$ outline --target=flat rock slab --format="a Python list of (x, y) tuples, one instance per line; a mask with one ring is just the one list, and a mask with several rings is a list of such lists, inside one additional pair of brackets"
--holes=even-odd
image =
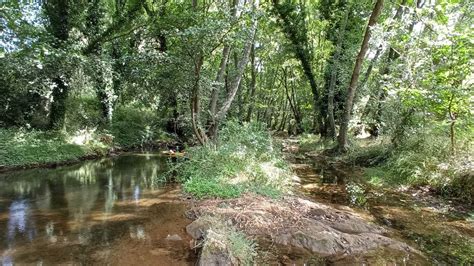
[(247, 195), (241, 198), (229, 200), (207, 200), (199, 203), (193, 210), (197, 218), (194, 222), (187, 226), (187, 232), (195, 239), (200, 239), (212, 225), (207, 223), (205, 219), (198, 218), (205, 215), (217, 216), (232, 224), (250, 236), (265, 239), (280, 245), (304, 249), (320, 257), (338, 259), (357, 254), (362, 254), (382, 250), (392, 250), (420, 257), (422, 253), (404, 243), (385, 236), (386, 230), (382, 227), (366, 221), (354, 213), (348, 211), (336, 209), (330, 206), (291, 196), (276, 200), (253, 195)]

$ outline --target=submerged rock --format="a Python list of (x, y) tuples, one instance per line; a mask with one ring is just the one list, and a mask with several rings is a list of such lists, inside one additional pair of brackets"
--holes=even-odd
[(175, 234), (171, 235), (168, 235), (166, 238), (166, 240), (171, 241), (182, 241), (182, 239), (179, 235)]
[[(238, 199), (226, 200), (210, 200), (202, 202), (196, 207), (194, 211), (198, 217), (207, 216), (216, 216), (225, 221), (230, 221), (235, 226), (253, 238), (266, 240), (279, 245), (306, 250), (319, 257), (336, 260), (356, 254), (370, 253), (379, 250), (392, 250), (398, 253), (411, 254), (421, 258), (421, 253), (408, 245), (385, 236), (386, 230), (379, 226), (366, 221), (356, 214), (343, 210), (339, 210), (327, 205), (321, 204), (295, 197), (286, 197), (280, 200), (274, 200), (258, 196), (248, 195)], [(187, 226), (187, 232), (195, 239), (199, 239), (213, 226), (204, 219), (199, 218)]]

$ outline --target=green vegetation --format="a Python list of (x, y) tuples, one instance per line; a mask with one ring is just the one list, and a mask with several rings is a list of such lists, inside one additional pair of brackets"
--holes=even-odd
[(202, 249), (201, 257), (211, 256), (224, 257), (225, 260), (230, 262), (234, 265), (253, 265), (254, 260), (257, 255), (257, 245), (251, 240), (247, 238), (245, 234), (239, 231), (235, 228), (227, 224), (217, 217), (205, 216), (199, 218), (210, 226), (206, 233), (205, 231), (205, 236), (201, 243)]
[[(318, 170), (339, 172), (333, 177), (352, 175), (338, 168), (339, 159), (365, 168), (365, 180), (382, 191), (396, 187), (434, 191), (458, 203), (471, 204), (474, 198), (473, 133), (474, 28), (473, 1), (463, 0), (386, 0), (250, 1), (96, 0), (50, 0), (46, 1), (0, 1), (0, 168), (53, 164), (109, 154), (113, 151), (148, 147), (156, 148), (156, 143), (171, 140), (188, 149), (171, 171), (186, 192), (197, 198), (235, 198), (249, 192), (278, 198), (290, 189), (290, 171), (270, 136), (299, 137), (301, 155), (307, 153), (337, 164), (313, 168)], [(357, 180), (343, 180), (353, 205), (364, 205), (366, 187)], [(178, 157), (177, 148), (169, 146), (169, 155)], [(308, 189), (318, 184), (308, 184)]]
[(270, 136), (263, 126), (255, 123), (245, 123), (241, 125), (237, 122), (229, 121), (221, 131), (216, 145), (212, 144), (195, 147), (188, 149), (188, 158), (174, 166), (177, 171), (178, 180), (183, 183), (184, 190), (198, 198), (207, 198), (211, 197), (228, 198), (237, 197), (246, 192), (252, 192), (269, 196), (276, 197), (289, 188), (291, 173), (274, 145)]
[(110, 130), (104, 129), (100, 130), (95, 127), (80, 129), (76, 127), (76, 131), (71, 128), (67, 131), (59, 131), (55, 130), (43, 131), (31, 129), (18, 128), (0, 129), (0, 166), (5, 167), (16, 167), (40, 165), (68, 162), (75, 161), (89, 157), (98, 157), (106, 155), (111, 149), (128, 149), (142, 147), (151, 146), (160, 141), (172, 141), (172, 137), (168, 134), (164, 133), (157, 118), (147, 110), (143, 110), (131, 108), (119, 108), (110, 126)]
[(69, 144), (65, 141), (66, 137), (60, 133), (18, 130), (2, 130), (0, 132), (0, 166), (19, 166), (37, 164), (41, 164), (77, 160), (92, 153), (87, 147), (73, 144)]
[(474, 197), (474, 176), (472, 173), (471, 138), (466, 132), (464, 136), (459, 132), (458, 148), (456, 154), (452, 154), (450, 150), (449, 145), (441, 131), (431, 130), (432, 131), (419, 132), (412, 137), (406, 139), (399, 147), (395, 148), (386, 143), (377, 144), (367, 148), (359, 148), (352, 152), (349, 156), (351, 162), (366, 164), (365, 166), (373, 165), (365, 170), (365, 176), (370, 183), (380, 186), (383, 185), (399, 185), (421, 186), (428, 185), (435, 189), (439, 194), (453, 198), (457, 198), (470, 203)]
[(163, 128), (161, 122), (156, 115), (150, 110), (145, 109), (141, 110), (135, 107), (123, 107), (116, 110), (113, 118), (110, 131), (114, 138), (114, 143), (119, 146), (124, 147), (131, 147), (144, 146), (155, 143), (158, 141), (171, 140), (171, 138), (165, 134), (162, 129)]
[(474, 246), (472, 240), (455, 232), (434, 232), (431, 234), (424, 234), (408, 233), (408, 238), (417, 241), (422, 249), (423, 250), (437, 261), (440, 262), (455, 265), (470, 265), (474, 260)]

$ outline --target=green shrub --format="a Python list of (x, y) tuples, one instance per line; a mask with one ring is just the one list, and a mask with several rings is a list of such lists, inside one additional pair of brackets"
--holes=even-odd
[(267, 131), (260, 125), (251, 123), (242, 125), (236, 122), (229, 121), (220, 133), (220, 137), (216, 145), (212, 143), (202, 146), (195, 147), (188, 150), (188, 157), (173, 167), (178, 173), (178, 181), (182, 182), (185, 191), (198, 198), (207, 198), (211, 197), (228, 198), (237, 197), (246, 192), (252, 192), (269, 196), (276, 197), (290, 186), (290, 172), (281, 155), (274, 149), (271, 137)]
[(70, 97), (67, 102), (66, 124), (66, 128), (68, 132), (76, 131), (81, 129), (88, 128), (94, 128), (98, 125), (102, 124), (102, 113), (100, 109), (100, 101), (98, 100), (96, 95), (84, 95), (80, 96)]
[(114, 143), (123, 147), (130, 147), (141, 146), (152, 143), (156, 140), (161, 138), (163, 134), (161, 128), (160, 124), (156, 115), (153, 111), (146, 109), (128, 106), (126, 107), (120, 107), (115, 110), (112, 122), (111, 132), (114, 137)]

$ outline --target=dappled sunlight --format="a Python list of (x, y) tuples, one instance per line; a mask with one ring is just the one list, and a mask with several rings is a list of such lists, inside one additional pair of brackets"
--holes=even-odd
[(80, 145), (84, 145), (88, 144), (94, 139), (97, 129), (98, 128), (87, 128), (83, 129), (80, 129), (75, 132), (71, 133), (71, 134), (68, 138), (68, 143), (73, 144)]

